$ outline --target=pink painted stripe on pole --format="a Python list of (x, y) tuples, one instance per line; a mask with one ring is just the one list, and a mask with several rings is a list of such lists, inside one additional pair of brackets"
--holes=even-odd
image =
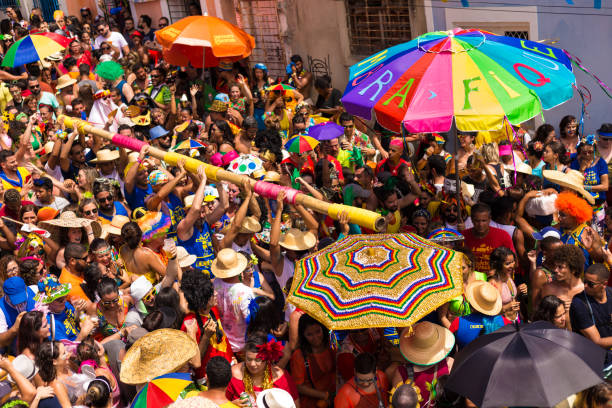
[(112, 138), (112, 143), (117, 146), (129, 149), (135, 151), (140, 152), (143, 146), (147, 145), (147, 143), (131, 137), (125, 136), (119, 134), (115, 134)]

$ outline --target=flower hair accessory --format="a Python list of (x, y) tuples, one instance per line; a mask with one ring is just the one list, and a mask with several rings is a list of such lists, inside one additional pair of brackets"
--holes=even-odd
[(249, 261), (251, 265), (258, 265), (259, 261), (257, 256), (254, 254), (250, 254)]
[(280, 341), (271, 340), (266, 343), (257, 346), (258, 351), (257, 358), (267, 362), (273, 363), (279, 360), (283, 355), (283, 350), (284, 348)]
[(590, 145), (592, 146), (596, 144), (596, 140), (595, 135), (591, 134), (590, 134), (583, 138), (582, 139), (580, 144), (585, 144)]

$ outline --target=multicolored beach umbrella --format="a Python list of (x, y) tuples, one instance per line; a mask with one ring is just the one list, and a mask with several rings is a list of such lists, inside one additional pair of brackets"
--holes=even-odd
[(299, 153), (304, 153), (313, 150), (320, 142), (310, 136), (298, 135), (288, 140), (285, 144), (285, 148), (288, 152)]
[(461, 254), (413, 234), (379, 234), (375, 235), (351, 235), (322, 250), (300, 260), (296, 265), (294, 277), (288, 300), (332, 330), (341, 330), (374, 327), (403, 327), (410, 326), (446, 302), (462, 293)]
[(175, 151), (177, 150), (190, 149), (197, 149), (206, 147), (205, 145), (198, 141), (194, 139), (190, 138), (188, 138), (177, 144), (169, 150)]
[(185, 390), (193, 383), (191, 376), (187, 373), (172, 373), (157, 377), (150, 381), (145, 386), (137, 395), (129, 408), (162, 408), (174, 402), (185, 394)]
[(295, 90), (295, 88), (287, 84), (275, 84), (264, 89), (267, 91), (276, 91), (280, 92), (289, 91)]
[(65, 49), (70, 43), (70, 39), (62, 35), (51, 33), (38, 33), (28, 35), (15, 42), (7, 51), (1, 64), (2, 66), (11, 67), (15, 67), (41, 60), (49, 56)]
[(409, 133), (450, 131), (454, 117), (458, 130), (467, 131), (500, 130), (506, 119), (512, 124), (517, 125), (569, 100), (574, 94), (575, 80), (570, 59), (563, 50), (532, 41), (502, 36), (475, 29), (455, 29), (425, 34), (411, 41), (384, 50), (352, 66), (348, 84), (341, 102), (347, 112), (368, 119), (372, 119), (372, 112), (383, 127), (399, 133), (402, 122)]

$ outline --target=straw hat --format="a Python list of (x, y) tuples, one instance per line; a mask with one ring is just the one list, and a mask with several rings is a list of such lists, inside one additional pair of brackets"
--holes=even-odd
[(309, 231), (305, 232), (295, 228), (290, 228), (286, 233), (282, 235), (279, 244), (283, 248), (296, 251), (300, 251), (307, 250), (313, 248), (316, 244), (316, 236)]
[(439, 325), (424, 321), (413, 326), (413, 333), (409, 327), (402, 331), (400, 339), (400, 350), (405, 359), (414, 364), (419, 365), (426, 366), (438, 363), (448, 355), (454, 346), (455, 342), (455, 337), (449, 330)]
[(195, 341), (184, 332), (172, 329), (159, 329), (147, 334), (136, 341), (126, 353), (121, 366), (120, 380), (127, 384), (143, 384), (161, 375), (171, 373), (180, 368), (197, 354), (198, 346)]
[(193, 265), (196, 261), (197, 259), (196, 255), (190, 254), (188, 252), (185, 248), (181, 246), (177, 246), (176, 248), (177, 252), (176, 256), (180, 267), (183, 268), (189, 267)]
[[(516, 162), (508, 164), (504, 164), (504, 168), (510, 172), (516, 171), (516, 172), (525, 174), (529, 175), (533, 175), (533, 171), (531, 167), (527, 164), (521, 161), (516, 161)], [(516, 164), (516, 168), (515, 170), (515, 166)]]
[(278, 172), (274, 171), (268, 171), (265, 176), (263, 180), (263, 181), (276, 183), (280, 181), (280, 175)]
[(243, 255), (230, 248), (225, 248), (218, 252), (217, 257), (212, 261), (211, 269), (215, 277), (220, 278), (231, 278), (239, 275), (244, 271), (248, 264), (247, 258)]
[(105, 149), (100, 149), (96, 154), (96, 158), (89, 161), (93, 163), (98, 163), (109, 162), (117, 160), (120, 156), (119, 151), (115, 150)]
[[(260, 222), (256, 218), (252, 216), (247, 216), (249, 217), (245, 217), (242, 223), (238, 232), (240, 234), (254, 234), (260, 232), (262, 228)], [(223, 228), (221, 233), (226, 234), (230, 227), (230, 223)]]
[(41, 158), (47, 157), (50, 153), (52, 153), (54, 146), (54, 142), (50, 141), (44, 144), (44, 152), (41, 156)]
[(77, 217), (75, 213), (71, 211), (64, 211), (57, 219), (53, 219), (41, 222), (40, 224), (46, 226), (51, 235), (51, 239), (56, 242), (60, 242), (60, 236), (61, 228), (84, 228), (83, 223), (88, 223), (92, 228), (95, 237), (100, 237), (102, 230), (100, 223), (89, 219)]
[(72, 85), (76, 83), (76, 79), (72, 78), (71, 78), (69, 74), (66, 74), (59, 77), (58, 80), (56, 87), (58, 90)]
[(292, 396), (286, 391), (282, 389), (278, 388), (270, 388), (272, 389), (267, 389), (258, 394), (256, 401), (258, 407), (277, 408), (295, 408), (296, 406)]
[(102, 226), (102, 232), (100, 237), (104, 239), (109, 235), (121, 235), (121, 229), (124, 225), (130, 221), (129, 217), (122, 215), (115, 215), (112, 219), (110, 223), (104, 224)]
[(210, 108), (209, 107), (209, 111), (214, 112), (222, 113), (223, 112), (227, 112), (228, 108), (228, 104), (218, 100), (214, 100)]
[(584, 177), (582, 173), (576, 170), (570, 170), (566, 173), (554, 170), (543, 170), (543, 177), (549, 181), (563, 187), (568, 188), (580, 193), (591, 205), (595, 205), (595, 199), (589, 192), (584, 189)]
[(491, 284), (487, 282), (478, 280), (467, 285), (465, 289), (465, 295), (470, 305), (476, 310), (486, 315), (493, 316), (497, 315), (501, 312), (502, 306), (502, 300), (499, 291)]

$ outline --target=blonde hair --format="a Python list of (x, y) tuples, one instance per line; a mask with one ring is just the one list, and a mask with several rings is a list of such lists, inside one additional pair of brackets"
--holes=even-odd
[(494, 143), (486, 143), (488, 144), (483, 144), (481, 148), (482, 155), (486, 163), (498, 162), (499, 160), (498, 148), (496, 144)]

